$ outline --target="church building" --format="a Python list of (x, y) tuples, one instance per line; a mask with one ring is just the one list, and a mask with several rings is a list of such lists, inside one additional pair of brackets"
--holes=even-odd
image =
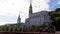
[(29, 11), (29, 18), (27, 18), (25, 24), (26, 22), (26, 26), (38, 25), (42, 25), (43, 24), (47, 25), (51, 23), (52, 21), (50, 16), (49, 15), (48, 11), (41, 11), (36, 13), (32, 13), (32, 4), (30, 4)]
[[(43, 25), (41, 24), (49, 25), (52, 21), (50, 16), (49, 15), (48, 11), (42, 11), (35, 13), (33, 13), (32, 8), (32, 4), (30, 2), (29, 13), (29, 19), (28, 17), (25, 21), (25, 23), (21, 23), (21, 20), (20, 15), (18, 16), (17, 23), (13, 25), (14, 24), (10, 24), (10, 26), (19, 26), (23, 27), (24, 26), (28, 27), (34, 25)], [(8, 24), (7, 26), (9, 26)]]

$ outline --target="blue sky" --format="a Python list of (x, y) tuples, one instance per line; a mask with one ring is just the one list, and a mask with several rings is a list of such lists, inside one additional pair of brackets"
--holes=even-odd
[(56, 8), (60, 7), (60, 4), (58, 4), (58, 0), (50, 0), (49, 4), (50, 8), (50, 10), (54, 10)]
[(17, 23), (17, 19), (20, 11), (21, 22), (25, 22), (25, 19), (29, 17), (28, 15), (29, 13), (29, 7), (30, 3), (29, 5), (30, 1), (32, 2), (33, 12), (33, 13), (38, 12), (40, 12), (42, 10), (49, 10), (47, 11), (54, 10), (56, 8), (60, 7), (60, 0), (31, 0), (33, 1), (29, 0), (0, 0), (0, 25), (5, 24)]

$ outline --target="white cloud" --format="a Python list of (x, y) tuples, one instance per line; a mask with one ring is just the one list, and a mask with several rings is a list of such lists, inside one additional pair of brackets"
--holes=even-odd
[[(6, 17), (11, 18), (10, 20), (11, 20), (11, 23), (14, 23), (15, 22), (16, 23), (16, 21), (12, 22), (12, 18), (14, 18), (14, 17), (18, 17), (19, 11), (20, 11), (20, 14), (22, 19), (22, 22), (24, 22), (26, 18), (28, 18), (28, 12), (29, 12), (29, 2), (26, 1), (26, 0), (0, 0), (0, 16), (6, 16)], [(33, 5), (33, 12), (37, 12), (42, 10), (49, 10), (49, 5), (48, 5), (49, 0), (34, 0), (32, 1), (32, 5)], [(0, 23), (4, 23), (5, 24), (7, 22), (10, 23), (10, 22), (7, 21), (6, 22), (0, 22)], [(17, 18), (15, 18), (16, 20)], [(5, 20), (5, 19), (2, 19)], [(1, 18), (0, 19), (1, 20)], [(12, 18), (11, 17), (12, 17)]]
[(47, 3), (51, 0), (33, 0), (33, 11), (35, 12), (43, 10), (49, 10), (49, 4)]
[[(19, 10), (20, 12), (21, 16), (23, 23), (24, 21), (24, 19), (28, 17), (27, 16), (28, 11), (27, 13), (28, 9), (28, 5), (29, 6), (27, 1), (21, 0), (0, 0), (0, 16), (5, 16), (9, 18), (12, 17), (13, 19), (16, 15), (18, 18)], [(1, 20), (3, 21), (1, 18), (0, 19)], [(23, 16), (25, 16), (26, 14), (26, 17)], [(17, 19), (17, 18), (16, 17), (16, 19)], [(4, 18), (4, 20), (5, 20), (5, 19)], [(12, 19), (11, 20), (12, 22)], [(7, 20), (7, 22), (8, 22), (8, 21)], [(16, 21), (15, 20), (15, 22), (16, 22)]]
[(60, 0), (58, 0), (58, 4), (60, 4)]

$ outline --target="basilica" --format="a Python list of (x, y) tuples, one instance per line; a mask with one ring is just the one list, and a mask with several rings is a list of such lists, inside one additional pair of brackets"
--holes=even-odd
[(25, 21), (25, 23), (21, 23), (21, 20), (20, 15), (18, 16), (17, 23), (15, 24), (10, 24), (6, 26), (19, 26), (23, 27), (24, 26), (28, 27), (34, 25), (43, 25), (41, 24), (49, 25), (52, 21), (50, 16), (49, 15), (48, 11), (42, 11), (35, 13), (31, 13), (33, 12), (32, 9), (32, 4), (30, 4), (29, 9), (29, 19), (28, 17)]

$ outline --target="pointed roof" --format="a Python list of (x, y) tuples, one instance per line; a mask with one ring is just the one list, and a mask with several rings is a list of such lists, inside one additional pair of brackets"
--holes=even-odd
[(32, 14), (32, 4), (30, 2), (29, 11), (29, 18)]
[(29, 11), (30, 12), (32, 12), (32, 4), (30, 2)]
[(30, 8), (32, 8), (32, 4), (30, 2)]
[(18, 20), (17, 18), (17, 23), (20, 24), (21, 20), (20, 16), (20, 12), (19, 11)]
[(21, 20), (20, 16), (20, 12), (19, 10), (18, 20)]

